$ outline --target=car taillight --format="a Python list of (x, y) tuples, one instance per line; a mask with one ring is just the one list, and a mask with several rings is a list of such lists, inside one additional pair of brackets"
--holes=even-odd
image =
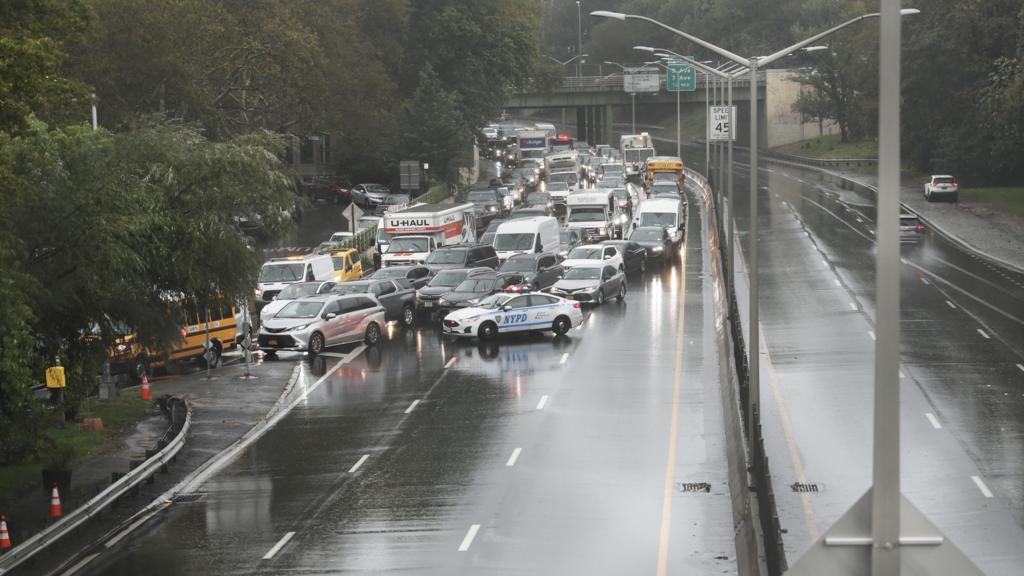
[(578, 301), (574, 301), (573, 303), (573, 307), (577, 309), (582, 309), (582, 304), (579, 302)]
[(925, 225), (922, 223), (918, 223), (916, 226), (916, 230), (919, 232), (921, 232), (925, 231)]

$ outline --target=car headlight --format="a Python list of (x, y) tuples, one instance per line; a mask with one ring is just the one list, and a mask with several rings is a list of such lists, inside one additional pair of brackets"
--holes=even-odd
[(497, 211), (497, 207), (493, 206), (491, 206), (487, 209), (491, 212), (495, 212)]
[(661, 252), (665, 249), (661, 246), (655, 246), (657, 247), (653, 247), (653, 251), (656, 252)]
[(441, 298), (438, 300), (440, 306), (441, 304), (442, 306), (447, 305), (450, 303), (447, 299)]
[(128, 347), (127, 345), (122, 343), (123, 344), (118, 344), (116, 347), (116, 351), (120, 353), (125, 351), (129, 348)]
[(598, 233), (601, 234), (605, 234), (607, 231), (606, 227), (603, 227), (603, 226), (598, 229)]
[(308, 324), (292, 327), (287, 330), (290, 332), (294, 332), (301, 331), (308, 328), (311, 324), (312, 323), (306, 323)]

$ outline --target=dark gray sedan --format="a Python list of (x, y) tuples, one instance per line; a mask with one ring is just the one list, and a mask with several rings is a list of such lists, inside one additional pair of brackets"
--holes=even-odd
[(661, 226), (644, 226), (635, 228), (629, 236), (629, 240), (636, 243), (645, 249), (646, 253), (646, 260), (651, 261), (663, 262), (672, 256), (672, 239), (668, 232)]
[(607, 298), (614, 297), (621, 301), (625, 298), (627, 290), (625, 274), (613, 266), (607, 265), (600, 261), (582, 263), (567, 270), (564, 277), (552, 286), (551, 294), (583, 303), (603, 304)]

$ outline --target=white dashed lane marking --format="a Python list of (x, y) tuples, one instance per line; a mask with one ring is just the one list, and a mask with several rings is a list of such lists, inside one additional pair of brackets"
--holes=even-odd
[(410, 405), (405, 411), (404, 413), (407, 414), (411, 413), (417, 406), (420, 402), (420, 400), (418, 399), (413, 401)]
[(987, 486), (979, 476), (971, 476), (971, 478), (981, 492), (985, 498), (993, 498), (993, 494)]
[(942, 427), (940, 423), (935, 415), (931, 413), (926, 413), (925, 415), (934, 429), (941, 429)]
[(547, 395), (543, 395), (540, 399), (536, 408), (538, 410), (543, 410), (547, 403), (549, 398)]
[(457, 551), (463, 552), (468, 551), (476, 535), (480, 528), (480, 524), (473, 524), (469, 529), (466, 535), (460, 545)]

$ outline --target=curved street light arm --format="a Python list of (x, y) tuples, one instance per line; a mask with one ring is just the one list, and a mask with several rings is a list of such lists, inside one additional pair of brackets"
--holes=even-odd
[(632, 19), (645, 21), (667, 30), (735, 62), (748, 66), (750, 64), (749, 60), (729, 51), (682, 31), (647, 17), (643, 16), (606, 11), (593, 11), (590, 15), (621, 20)]

